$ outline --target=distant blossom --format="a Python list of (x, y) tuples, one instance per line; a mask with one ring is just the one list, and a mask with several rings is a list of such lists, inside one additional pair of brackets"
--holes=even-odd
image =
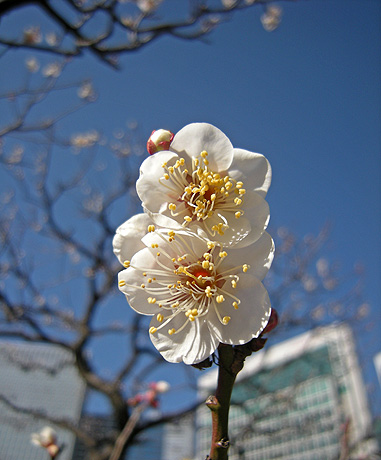
[(281, 7), (276, 6), (272, 5), (267, 7), (266, 11), (261, 17), (261, 21), (263, 26), (265, 30), (270, 32), (273, 31), (278, 28), (279, 25), (281, 21), (282, 11)]
[(48, 426), (46, 426), (38, 433), (33, 433), (31, 436), (31, 440), (32, 444), (33, 444), (46, 449), (52, 460), (56, 457), (60, 449), (57, 442), (57, 434), (55, 430)]

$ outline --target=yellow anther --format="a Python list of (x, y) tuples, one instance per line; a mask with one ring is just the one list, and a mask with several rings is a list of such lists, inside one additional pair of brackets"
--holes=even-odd
[(185, 163), (185, 159), (184, 158), (180, 158), (179, 163), (180, 161), (180, 165), (184, 165)]
[(241, 217), (242, 216), (242, 212), (241, 211), (237, 211), (236, 213), (235, 211), (235, 218), (237, 218), (237, 219)]
[(147, 273), (145, 272), (141, 273), (144, 275), (142, 276), (147, 276)]
[(215, 247), (215, 243), (211, 242), (208, 242), (207, 245), (208, 249), (210, 249), (210, 250), (214, 248)]
[(234, 203), (238, 206), (242, 204), (242, 199), (241, 199), (237, 197), (234, 199)]
[(150, 297), (147, 299), (147, 302), (150, 304), (155, 304), (156, 302), (156, 298)]
[(155, 230), (155, 226), (153, 225), (149, 225), (148, 228), (148, 232), (154, 232)]
[(236, 280), (233, 279), (231, 282), (232, 287), (235, 288), (237, 287), (237, 283)]
[(239, 195), (244, 195), (246, 192), (246, 190), (242, 188), (240, 189), (239, 190)]
[(152, 243), (151, 246), (153, 248), (158, 248), (158, 244), (156, 243)]
[(232, 304), (235, 310), (236, 308), (236, 311), (239, 307), (238, 308), (238, 303), (237, 302), (233, 302)]
[(157, 313), (157, 321), (161, 323), (164, 319), (164, 318), (163, 314), (159, 313), (158, 315)]
[(167, 162), (165, 162), (162, 164), (162, 168), (165, 168), (167, 166)]
[(126, 268), (128, 268), (130, 266), (130, 262), (131, 261), (127, 260), (123, 262), (123, 266)]
[(168, 232), (168, 236), (172, 238), (176, 237), (175, 236), (175, 232), (171, 230), (171, 231)]
[(173, 327), (172, 329), (169, 329), (168, 332), (169, 335), (173, 335), (176, 331)]
[(120, 288), (121, 287), (126, 285), (126, 283), (124, 280), (120, 280), (118, 284), (119, 284)]
[(206, 158), (208, 155), (207, 151), (203, 150), (205, 151), (202, 151), (200, 155), (202, 158)]
[(178, 300), (177, 302), (176, 302), (170, 306), (173, 308), (177, 308), (179, 305), (180, 304)]
[(184, 190), (186, 193), (187, 194), (191, 194), (192, 192), (192, 188), (189, 186), (188, 186), (184, 188)]
[(170, 203), (169, 206), (168, 206), (171, 211), (175, 211), (176, 209), (176, 204), (172, 203)]
[(225, 316), (222, 320), (223, 324), (226, 325), (228, 324), (231, 319), (231, 317), (227, 316)]
[(222, 251), (219, 253), (219, 257), (222, 258), (227, 257), (227, 252), (226, 251)]
[(153, 279), (152, 281), (152, 278), (149, 278), (147, 279), (148, 283), (152, 283)]
[(160, 256), (160, 252), (157, 252), (156, 255), (159, 256)]
[(216, 298), (216, 302), (219, 303), (220, 303), (224, 302), (225, 299), (223, 295), (218, 295)]
[(188, 319), (193, 322), (194, 320), (195, 322), (195, 319), (193, 315), (189, 315)]
[(245, 264), (242, 266), (243, 272), (247, 272), (250, 267), (248, 264)]
[(230, 188), (231, 188), (233, 184), (229, 181), (225, 183), (225, 186), (226, 190), (230, 190)]
[(174, 172), (174, 168), (175, 167), (171, 166), (169, 168), (168, 166), (168, 170), (172, 175)]
[(238, 181), (236, 184), (236, 188), (238, 188), (238, 189), (243, 187), (243, 182), (242, 181)]
[(172, 258), (172, 260), (171, 258), (172, 262), (176, 262), (176, 258)]
[(141, 284), (141, 288), (145, 289), (144, 288), (146, 287), (145, 284)]
[(205, 158), (203, 161), (206, 166), (209, 164), (209, 161)]
[(196, 309), (192, 309), (191, 313), (193, 316), (197, 316), (198, 314), (198, 310)]
[(152, 326), (152, 327), (149, 328), (149, 333), (153, 334), (157, 332), (157, 328)]
[(189, 223), (190, 221), (191, 223), (192, 219), (190, 216), (186, 216), (185, 215), (184, 220)]
[(206, 260), (210, 260), (211, 255), (209, 255), (211, 254), (207, 252), (203, 254), (204, 259)]
[(165, 180), (169, 180), (169, 176), (166, 172), (163, 176)]
[(216, 198), (216, 195), (214, 194), (212, 194), (210, 198), (211, 201), (214, 202)]
[(199, 160), (196, 158), (194, 158), (194, 162), (195, 166), (198, 166), (199, 164)]
[(168, 290), (169, 289), (173, 288), (173, 285), (169, 284), (167, 286)]
[(202, 267), (205, 269), (209, 268), (209, 262), (208, 260), (204, 260), (202, 263)]

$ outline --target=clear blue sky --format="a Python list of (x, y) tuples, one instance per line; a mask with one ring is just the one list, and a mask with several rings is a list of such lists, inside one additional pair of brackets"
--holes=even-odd
[[(71, 75), (92, 78), (100, 94), (99, 99), (86, 113), (86, 120), (81, 113), (70, 119), (68, 130), (76, 122), (81, 131), (94, 127), (107, 134), (126, 126), (126, 121), (137, 120), (142, 133), (149, 135), (152, 130), (164, 127), (175, 132), (190, 122), (203, 121), (215, 124), (227, 134), (235, 146), (263, 153), (269, 158), (273, 169), (273, 181), (268, 198), (270, 204), (272, 225), (286, 225), (299, 236), (309, 233), (316, 234), (328, 219), (332, 224), (330, 258), (340, 260), (344, 268), (349, 270), (358, 262), (362, 262), (367, 270), (365, 297), (372, 304), (372, 313), (381, 330), (380, 314), (381, 310), (380, 272), (381, 248), (380, 122), (381, 96), (380, 72), (381, 38), (381, 3), (377, 0), (302, 0), (293, 2), (279, 2), (283, 9), (282, 23), (276, 31), (268, 34), (260, 23), (261, 7), (234, 14), (230, 21), (217, 28), (208, 38), (209, 44), (163, 38), (137, 53), (126, 55), (121, 59), (121, 71), (115, 72), (90, 56), (72, 63), (68, 71)], [(2, 68), (0, 79), (0, 89), (9, 83)], [(374, 344), (374, 351), (381, 350), (381, 337)], [(4, 57), (10, 61), (15, 55)]]

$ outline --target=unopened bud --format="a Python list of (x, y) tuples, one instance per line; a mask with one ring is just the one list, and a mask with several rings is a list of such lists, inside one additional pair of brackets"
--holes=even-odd
[(175, 135), (170, 131), (162, 129), (152, 131), (150, 138), (149, 138), (147, 142), (147, 150), (150, 155), (163, 150), (168, 150), (171, 143)]
[(278, 315), (275, 309), (272, 308), (270, 317), (268, 322), (264, 330), (263, 330), (261, 335), (264, 334), (266, 334), (270, 332), (277, 326), (279, 319), (278, 320)]

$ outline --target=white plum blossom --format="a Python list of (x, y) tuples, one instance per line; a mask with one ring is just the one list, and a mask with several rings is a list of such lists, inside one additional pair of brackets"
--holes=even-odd
[(56, 457), (60, 449), (57, 443), (57, 435), (56, 431), (52, 428), (46, 425), (39, 433), (33, 433), (31, 436), (31, 440), (32, 444), (39, 446), (46, 449), (52, 459)]
[(140, 214), (133, 217), (119, 227), (113, 241), (114, 252), (126, 269), (119, 273), (119, 288), (125, 295), (131, 307), (140, 314), (153, 316), (149, 328), (150, 337), (153, 344), (167, 361), (196, 364), (210, 356), (217, 348), (220, 342), (233, 345), (243, 344), (260, 335), (266, 326), (271, 315), (271, 306), (267, 291), (261, 282), (271, 265), (274, 252), (274, 243), (266, 231), (255, 243), (243, 248), (236, 247), (224, 248), (221, 243), (209, 240), (187, 229), (160, 228), (151, 223), (147, 214)]
[(271, 182), (271, 167), (264, 155), (233, 147), (229, 139), (218, 128), (206, 123), (193, 123), (182, 128), (174, 137), (168, 150), (158, 152), (146, 159), (141, 165), (139, 178), (137, 182), (137, 191), (145, 211), (156, 224), (176, 229), (186, 228), (196, 232), (201, 236), (208, 239), (217, 240), (224, 246), (246, 246), (259, 239), (267, 227), (270, 214), (265, 197)]

